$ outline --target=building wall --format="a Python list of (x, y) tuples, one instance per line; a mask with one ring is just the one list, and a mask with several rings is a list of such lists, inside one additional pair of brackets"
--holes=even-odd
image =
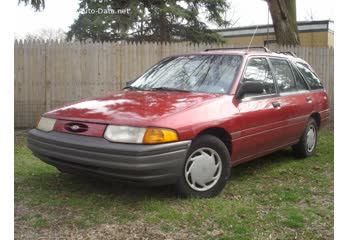
[[(240, 36), (236, 37), (236, 36), (234, 37), (225, 37), (225, 39), (226, 43), (231, 45), (231, 44), (235, 46), (248, 46), (252, 38), (252, 36)], [(266, 35), (258, 35), (254, 37), (252, 41), (251, 46), (262, 46), (264, 45), (264, 41), (268, 38), (267, 37)], [(275, 39), (275, 36), (273, 35), (269, 35), (269, 39)]]
[(303, 33), (299, 33), (300, 43), (301, 41), (301, 46), (306, 47), (328, 47), (328, 32), (301, 32)]
[[(334, 35), (333, 33), (324, 31), (325, 32), (300, 32), (299, 35), (301, 44), (299, 44), (303, 47), (334, 47)], [(233, 37), (225, 37), (226, 44), (230, 44), (238, 46), (246, 46), (250, 43), (252, 36), (237, 36)], [(256, 35), (253, 40), (251, 45), (254, 46), (260, 46), (264, 45), (264, 42), (267, 38), (267, 34), (263, 34), (265, 35)], [(275, 35), (273, 34), (269, 34), (269, 39), (275, 39)]]
[(329, 47), (333, 47), (334, 49), (334, 32), (329, 32), (328, 35), (328, 45)]

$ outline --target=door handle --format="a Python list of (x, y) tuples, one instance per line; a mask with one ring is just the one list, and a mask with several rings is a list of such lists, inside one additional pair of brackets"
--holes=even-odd
[(279, 103), (281, 102), (276, 101), (272, 102), (273, 107), (276, 108), (280, 108), (281, 104)]
[(308, 103), (312, 102), (312, 99), (309, 95), (307, 98), (306, 96), (306, 100)]

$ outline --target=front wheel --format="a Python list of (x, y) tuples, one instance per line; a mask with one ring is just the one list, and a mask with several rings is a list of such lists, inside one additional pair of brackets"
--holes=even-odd
[(230, 175), (230, 169), (229, 165), (230, 159), (229, 151), (223, 142), (215, 136), (209, 135), (203, 135), (194, 140), (188, 152), (185, 163), (183, 167), (181, 176), (176, 185), (179, 194), (183, 197), (213, 197), (220, 193), (224, 187)]
[(299, 157), (303, 157), (303, 158), (311, 156), (315, 153), (315, 151), (317, 143), (318, 131), (318, 127), (316, 121), (312, 118), (310, 118), (307, 124), (303, 134), (301, 138), (297, 144), (293, 146), (292, 147), (295, 154)]

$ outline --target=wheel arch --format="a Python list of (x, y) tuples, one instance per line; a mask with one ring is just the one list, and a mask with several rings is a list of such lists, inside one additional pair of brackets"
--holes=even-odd
[(312, 113), (310, 117), (314, 119), (316, 122), (318, 129), (320, 129), (321, 125), (321, 117), (319, 113), (317, 112), (313, 112), (315, 113)]
[(219, 127), (209, 127), (211, 128), (207, 128), (199, 132), (196, 136), (196, 138), (201, 136), (207, 134), (214, 136), (221, 140), (225, 145), (228, 151), (229, 151), (230, 157), (232, 154), (232, 138), (230, 134), (223, 128)]

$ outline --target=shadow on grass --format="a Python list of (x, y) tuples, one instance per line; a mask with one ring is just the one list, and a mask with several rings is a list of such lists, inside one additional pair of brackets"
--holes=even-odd
[[(107, 196), (111, 198), (117, 198), (128, 203), (134, 203), (138, 201), (142, 201), (148, 198), (157, 199), (173, 199), (177, 197), (174, 185), (162, 186), (147, 186), (122, 183), (115, 181), (80, 175), (73, 175), (65, 173), (61, 173), (54, 171), (43, 171), (37, 175), (26, 175), (25, 183), (35, 186), (40, 186), (40, 191), (49, 192), (60, 192), (68, 195), (72, 193), (88, 197), (89, 195), (94, 194)], [(235, 167), (231, 171), (231, 177), (229, 182), (254, 175), (257, 170), (262, 171), (274, 167), (274, 165), (291, 161), (295, 161), (296, 159), (290, 149), (284, 149), (263, 157), (247, 162)]]
[[(90, 194), (107, 196), (110, 198), (120, 198), (125, 199), (128, 201), (134, 201), (141, 200), (150, 196), (161, 199), (168, 198), (174, 198), (175, 195), (173, 186), (146, 186), (134, 184), (123, 183), (110, 179), (111, 180), (95, 177), (91, 177), (83, 175), (75, 175), (67, 173), (43, 173), (38, 180), (42, 179), (43, 181), (47, 181), (47, 184), (41, 184), (42, 190), (50, 191), (53, 186), (57, 192), (58, 191), (77, 194), (88, 197)], [(32, 181), (29, 178), (28, 181)]]
[(253, 175), (256, 171), (257, 170), (268, 169), (273, 167), (281, 163), (286, 163), (294, 161), (297, 161), (298, 159), (294, 154), (291, 148), (286, 148), (272, 153), (262, 157), (246, 162), (232, 168), (231, 171), (231, 175), (230, 180), (239, 179), (239, 178)]

